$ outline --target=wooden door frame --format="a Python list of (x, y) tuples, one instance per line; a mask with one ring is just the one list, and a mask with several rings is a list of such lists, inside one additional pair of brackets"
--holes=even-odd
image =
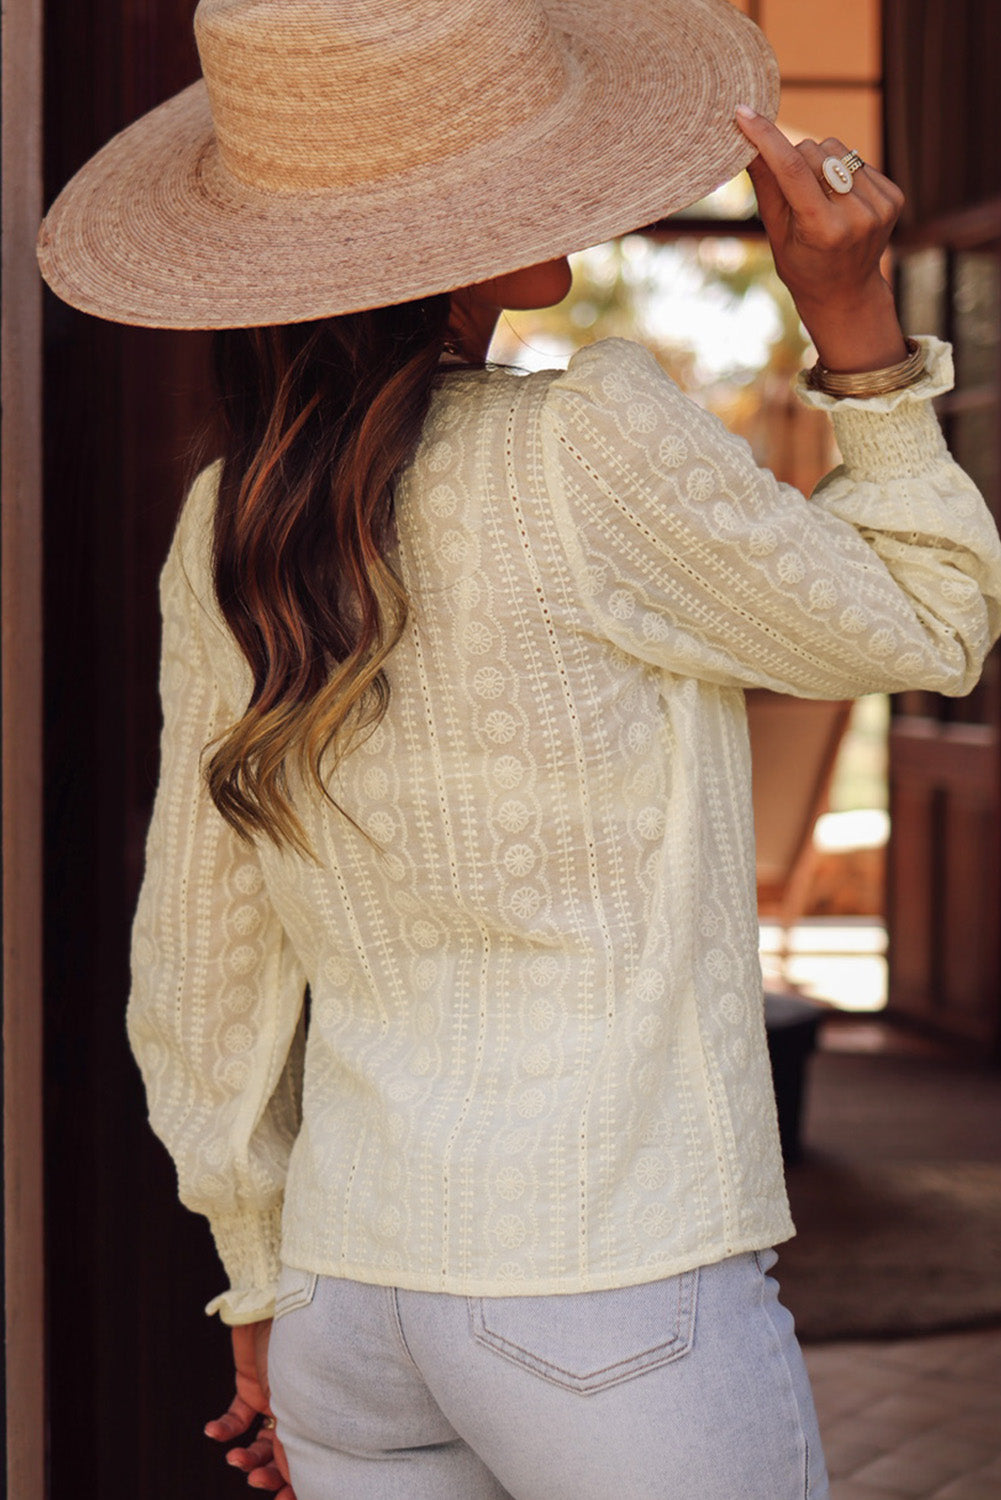
[(43, 1500), (45, 1485), (44, 1301), (42, 1183), (42, 920), (41, 873), (42, 816), (41, 359), (41, 289), (33, 249), (42, 205), (42, 0), (8, 0), (4, 7), (2, 50), (3, 272), (2, 352), (3, 362), (2, 568), (3, 1040), (4, 1265), (6, 1332), (4, 1377), (7, 1494), (20, 1500)]

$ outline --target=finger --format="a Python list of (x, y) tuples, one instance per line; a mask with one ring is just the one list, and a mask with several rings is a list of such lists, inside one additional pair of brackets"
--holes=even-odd
[(255, 1488), (271, 1491), (280, 1491), (286, 1487), (286, 1482), (275, 1465), (269, 1464), (257, 1468), (247, 1475), (247, 1484)]
[(239, 1396), (235, 1396), (228, 1409), (221, 1417), (212, 1420), (206, 1424), (203, 1430), (206, 1435), (218, 1441), (229, 1441), (245, 1432), (259, 1414), (249, 1403)]
[(747, 114), (742, 113), (748, 106), (741, 106), (735, 118), (738, 125), (747, 137), (757, 148), (760, 155), (770, 170), (789, 208), (801, 217), (824, 211), (826, 197), (815, 174), (801, 153), (776, 126), (764, 117), (751, 112)]
[(906, 203), (906, 196), (898, 184), (867, 162), (864, 170), (866, 177), (884, 196), (888, 198), (898, 216)]
[(259, 1436), (254, 1442), (248, 1445), (231, 1449), (226, 1456), (226, 1461), (232, 1466), (248, 1473), (262, 1467), (271, 1465), (273, 1461), (273, 1449), (270, 1441)]
[(280, 1439), (274, 1434), (273, 1443), (274, 1461), (283, 1477), (287, 1481), (290, 1477), (289, 1466), (283, 1445)]
[(756, 196), (759, 215), (766, 226), (782, 223), (783, 218), (788, 219), (790, 212), (789, 206), (773, 172), (760, 154), (746, 167)]
[[(892, 223), (898, 218), (904, 203), (904, 195), (896, 184), (865, 162), (853, 175), (853, 192), (857, 200), (874, 208), (882, 221)], [(800, 149), (812, 148), (809, 159), (822, 172), (823, 161), (830, 155), (840, 159), (848, 154), (849, 148), (839, 138), (827, 138), (816, 147), (813, 142), (802, 142)], [(849, 199), (852, 194), (843, 194), (842, 199)], [(837, 195), (831, 191), (830, 196), (833, 202)]]
[[(879, 206), (888, 205), (895, 220), (904, 204), (904, 194), (893, 181), (878, 171), (871, 163), (866, 162), (854, 173), (854, 185), (863, 198)], [(826, 155), (832, 155), (841, 158), (848, 154), (849, 148), (837, 138), (828, 138), (820, 143), (820, 151)]]
[[(899, 215), (898, 196), (902, 201), (902, 195), (892, 196), (876, 180), (866, 164), (854, 171), (851, 192), (839, 195), (823, 179), (822, 187), (831, 205), (860, 217), (863, 210), (869, 222), (884, 231), (891, 229)], [(800, 143), (799, 149), (822, 180), (824, 163), (830, 157), (841, 159), (848, 155), (848, 148), (838, 138), (828, 138), (819, 144), (806, 140)], [(882, 179), (890, 189), (893, 185), (887, 179)]]
[(856, 209), (863, 205), (870, 211), (876, 210), (885, 203), (867, 180), (865, 168), (860, 168), (852, 175), (852, 187), (851, 192), (839, 193), (829, 185), (823, 171), (824, 163), (832, 157), (840, 161), (847, 153), (847, 148), (833, 137), (819, 143), (806, 139), (799, 143), (798, 149), (816, 176), (828, 205), (841, 208)]

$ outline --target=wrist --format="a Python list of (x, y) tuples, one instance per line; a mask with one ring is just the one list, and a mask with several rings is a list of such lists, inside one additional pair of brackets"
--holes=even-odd
[(808, 388), (838, 399), (854, 398), (865, 399), (894, 394), (915, 384), (924, 376), (927, 360), (926, 348), (916, 340), (907, 340), (907, 357), (902, 361), (887, 367), (848, 373), (831, 371), (819, 363), (806, 373), (806, 384)]
[(847, 297), (827, 298), (811, 306), (808, 301), (797, 299), (797, 308), (817, 351), (819, 362), (828, 370), (841, 373), (858, 373), (881, 369), (896, 364), (907, 357), (907, 346), (898, 318), (891, 289), (880, 276), (878, 284)]

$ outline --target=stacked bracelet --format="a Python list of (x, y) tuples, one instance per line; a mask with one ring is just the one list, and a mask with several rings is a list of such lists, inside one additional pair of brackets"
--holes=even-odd
[(819, 362), (808, 372), (806, 382), (808, 387), (836, 398), (847, 397), (867, 398), (886, 394), (912, 386), (924, 373), (926, 361), (924, 348), (912, 337), (905, 340), (909, 351), (907, 359), (884, 369), (851, 373), (831, 372)]

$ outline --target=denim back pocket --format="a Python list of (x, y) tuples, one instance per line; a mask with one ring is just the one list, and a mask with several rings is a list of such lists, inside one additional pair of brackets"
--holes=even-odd
[(309, 1305), (314, 1297), (318, 1281), (318, 1273), (282, 1266), (277, 1286), (273, 1319), (277, 1320), (286, 1313)]
[(468, 1299), (472, 1333), (476, 1342), (552, 1383), (581, 1394), (592, 1394), (684, 1356), (693, 1345), (698, 1283), (697, 1268), (663, 1280), (612, 1290), (564, 1295)]

